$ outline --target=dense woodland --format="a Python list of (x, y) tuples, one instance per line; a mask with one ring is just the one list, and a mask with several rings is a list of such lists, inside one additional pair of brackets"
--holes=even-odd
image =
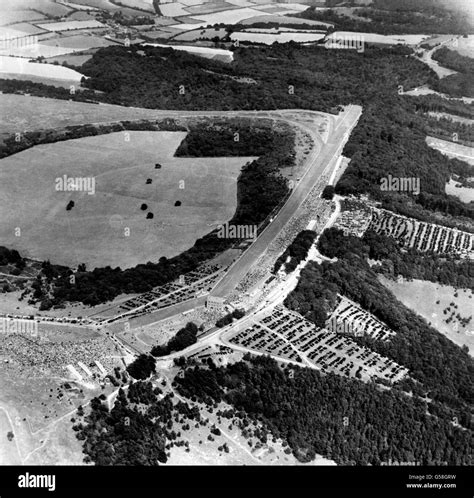
[[(280, 269), (283, 264), (285, 264), (285, 272), (290, 273), (295, 270), (300, 262), (306, 259), (308, 252), (316, 237), (316, 232), (311, 230), (304, 230), (299, 232), (293, 241), (277, 259), (273, 268), (273, 273), (276, 273)], [(286, 260), (290, 258), (288, 262)]]
[(16, 250), (11, 250), (3, 246), (0, 246), (0, 265), (14, 264), (17, 265), (24, 265), (25, 261)]
[[(474, 363), (464, 348), (460, 348), (434, 329), (422, 318), (399, 302), (392, 293), (383, 286), (377, 278), (377, 273), (368, 265), (367, 258), (374, 251), (373, 256), (390, 257), (389, 251), (396, 251), (395, 246), (390, 246), (387, 241), (379, 248), (372, 240), (381, 241), (374, 233), (365, 240), (361, 240), (355, 237), (344, 237), (341, 232), (331, 229), (327, 235), (321, 239), (320, 251), (328, 255), (337, 256), (338, 260), (334, 263), (324, 262), (320, 265), (311, 261), (302, 271), (298, 285), (285, 301), (285, 305), (301, 314), (319, 326), (323, 326), (328, 317), (328, 312), (333, 309), (338, 294), (342, 294), (355, 301), (390, 327), (398, 334), (388, 342), (383, 342), (366, 339), (360, 339), (373, 349), (410, 369), (410, 374), (419, 384), (422, 393), (444, 408), (455, 411), (449, 412), (463, 421), (463, 425), (467, 426), (472, 418), (469, 409), (474, 399), (474, 389), (471, 381), (474, 374)], [(400, 257), (402, 266), (411, 264)], [(470, 282), (472, 286), (473, 273), (471, 268)]]
[(151, 355), (142, 354), (137, 357), (133, 362), (128, 365), (127, 370), (131, 377), (138, 380), (144, 380), (150, 377), (155, 371), (155, 359)]
[(440, 63), (441, 66), (457, 71), (458, 74), (453, 74), (439, 80), (435, 85), (435, 89), (441, 92), (457, 97), (474, 97), (474, 60), (470, 57), (461, 55), (457, 52), (446, 47), (442, 47), (435, 51), (432, 58)]
[(302, 462), (310, 461), (317, 453), (344, 465), (378, 465), (390, 462), (409, 462), (428, 465), (433, 464), (472, 465), (470, 446), (472, 431), (453, 426), (449, 413), (441, 411), (435, 415), (431, 411), (429, 404), (416, 397), (411, 398), (396, 389), (383, 390), (376, 384), (347, 379), (331, 374), (323, 375), (316, 371), (293, 366), (285, 371), (273, 360), (267, 357), (251, 357), (247, 355), (244, 361), (224, 367), (189, 367), (182, 378), (176, 378), (180, 393), (186, 396), (195, 396), (210, 403), (223, 400), (265, 424), (275, 436), (287, 441), (294, 455)]
[(464, 258), (460, 258), (454, 255), (443, 255), (412, 249), (401, 249), (393, 238), (378, 234), (370, 230), (366, 231), (362, 239), (354, 236), (345, 236), (342, 232), (334, 227), (324, 231), (319, 240), (319, 248), (320, 252), (330, 258), (343, 257), (350, 252), (356, 253), (361, 257), (365, 257), (379, 261), (380, 265), (374, 267), (374, 270), (384, 274), (390, 278), (402, 276), (406, 279), (418, 279), (430, 281), (459, 288), (464, 288), (474, 290), (474, 261)]
[(429, 95), (411, 96), (405, 96), (405, 99), (411, 102), (417, 112), (435, 112), (451, 114), (471, 119), (474, 119), (474, 103), (468, 104), (458, 100), (446, 99), (434, 94), (427, 94)]
[(197, 337), (198, 327), (194, 323), (190, 322), (182, 328), (164, 345), (158, 345), (152, 348), (151, 354), (156, 357), (160, 357), (168, 355), (174, 352), (180, 351), (197, 342)]
[(190, 407), (182, 402), (174, 403), (172, 394), (162, 395), (162, 390), (148, 382), (129, 383), (127, 391), (120, 389), (111, 411), (106, 407), (104, 394), (91, 400), (89, 414), (84, 416), (84, 410), (80, 407), (77, 413), (79, 420), (73, 428), (76, 432), (77, 438), (82, 442), (85, 455), (84, 462), (99, 465), (138, 465), (155, 466), (166, 462), (169, 456), (169, 449), (174, 445), (189, 447), (189, 443), (183, 440), (180, 433), (173, 429), (173, 422), (185, 419), (191, 422), (202, 422), (198, 409)]
[(422, 33), (443, 34), (464, 34), (472, 32), (473, 28), (468, 19), (460, 13), (447, 11), (436, 6), (433, 0), (376, 0), (373, 5), (367, 8), (355, 9), (354, 15), (364, 19), (356, 19), (339, 13), (335, 10), (317, 10), (312, 7), (296, 15), (296, 16), (311, 20), (332, 23), (335, 30), (348, 31), (355, 31), (388, 35), (397, 34), (418, 34)]

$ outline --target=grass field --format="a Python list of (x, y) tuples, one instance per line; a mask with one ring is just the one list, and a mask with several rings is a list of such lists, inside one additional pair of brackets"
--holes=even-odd
[(167, 17), (182, 16), (186, 16), (190, 13), (186, 10), (186, 6), (179, 3), (169, 3), (167, 4), (161, 4), (160, 6), (160, 10), (163, 15)]
[(49, 39), (42, 42), (43, 45), (52, 46), (56, 46), (60, 47), (71, 48), (78, 50), (84, 50), (92, 48), (109, 46), (117, 44), (101, 37), (93, 35), (87, 35), (79, 34), (81, 35), (76, 35), (58, 38)]
[(219, 56), (221, 61), (230, 63), (233, 59), (233, 52), (228, 50), (209, 47), (205, 47), (178, 45), (149, 44), (148, 45), (162, 47), (168, 47), (172, 48), (177, 51), (184, 51), (192, 54), (198, 56), (211, 59), (216, 58), (214, 57)]
[[(2, 160), (0, 171), (0, 208), (3, 222), (0, 231), (0, 238), (6, 246), (18, 249), (26, 256), (73, 266), (83, 262), (90, 268), (106, 265), (128, 267), (149, 261), (157, 261), (162, 256), (170, 257), (180, 253), (192, 246), (196, 240), (233, 216), (236, 206), (236, 180), (242, 167), (250, 158), (174, 158), (173, 153), (186, 134), (180, 132), (129, 132), (129, 142), (123, 132), (38, 146)], [(55, 179), (64, 176), (73, 177), (92, 177), (95, 181), (95, 193), (55, 191)], [(15, 238), (14, 227), (21, 227), (22, 235)], [(71, 199), (75, 202), (74, 208), (67, 212), (66, 207)], [(159, 161), (163, 168), (156, 171), (153, 165)], [(147, 219), (147, 213), (153, 213), (154, 219)], [(180, 201), (183, 205), (175, 206), (175, 201)], [(146, 184), (148, 178), (153, 180), (152, 184)], [(144, 210), (140, 209), (143, 203), (148, 207)]]
[(447, 194), (455, 196), (459, 198), (463, 202), (467, 203), (474, 202), (474, 189), (467, 187), (458, 187), (455, 185), (459, 182), (454, 181), (456, 180), (451, 179), (449, 183), (446, 184), (445, 190)]
[(461, 144), (436, 138), (429, 136), (426, 137), (426, 142), (428, 146), (433, 148), (437, 150), (443, 154), (451, 158), (456, 158), (460, 160), (464, 161), (474, 166), (474, 148), (465, 146)]
[(456, 43), (449, 48), (451, 48), (459, 53), (460, 55), (469, 57), (474, 58), (474, 35), (468, 35), (467, 38), (461, 37), (457, 38)]
[(8, 417), (8, 412), (4, 408), (0, 406), (0, 435), (1, 439), (0, 450), (0, 465), (21, 465), (21, 458), (17, 449), (16, 442), (14, 438), (10, 441), (7, 438), (7, 433), (12, 432), (14, 433), (15, 426), (10, 421)]
[[(450, 303), (455, 303), (456, 307), (455, 314), (459, 313), (464, 318), (472, 316), (474, 299), (471, 291), (462, 289), (457, 291), (453, 287), (422, 280), (404, 281), (400, 280), (396, 282), (382, 277), (381, 281), (401, 302), (421, 316), (437, 330), (459, 346), (468, 345), (471, 356), (474, 356), (474, 327), (472, 322), (465, 326), (455, 319), (448, 324), (446, 320), (454, 310)], [(449, 314), (444, 314), (445, 308), (450, 308)]]
[(238, 32), (232, 33), (231, 38), (233, 40), (246, 41), (271, 45), (273, 42), (285, 43), (292, 41), (299, 43), (304, 43), (317, 41), (324, 38), (326, 34), (316, 33), (308, 33), (286, 32), (273, 34), (269, 33), (260, 33), (244, 32)]
[(145, 10), (153, 14), (155, 14), (155, 10), (153, 6), (152, 0), (120, 0), (120, 3), (127, 6), (131, 8), (135, 8), (141, 10)]
[(224, 10), (235, 9), (237, 6), (224, 2), (217, 3), (215, 2), (207, 2), (201, 5), (190, 6), (186, 6), (187, 11), (192, 14), (205, 14)]
[(51, 31), (56, 32), (73, 30), (103, 28), (104, 26), (103, 24), (95, 20), (89, 20), (87, 21), (73, 21), (55, 22), (38, 24), (39, 27), (47, 31)]
[(283, 24), (292, 24), (297, 25), (302, 24), (322, 26), (331, 26), (330, 24), (318, 21), (314, 21), (306, 19), (294, 17), (274, 15), (270, 14), (267, 15), (255, 10), (260, 14), (255, 17), (250, 17), (241, 21), (240, 23), (245, 25), (249, 25), (262, 22), (268, 23), (269, 22)]
[(328, 36), (328, 39), (336, 38), (334, 39), (357, 36), (362, 39), (365, 43), (382, 44), (387, 44), (394, 45), (398, 44), (415, 45), (419, 44), (425, 39), (429, 38), (429, 35), (392, 35), (390, 36), (370, 33), (358, 32), (337, 31)]
[(4, 75), (9, 74), (20, 74), (24, 76), (35, 76), (40, 78), (73, 81), (79, 83), (83, 75), (78, 72), (65, 67), (48, 64), (30, 62), (25, 58), (0, 56), (0, 74)]
[(23, 35), (37, 35), (46, 31), (38, 27), (33, 24), (25, 22), (20, 22), (14, 24), (8, 25), (10, 26), (0, 28), (0, 32), (1, 32), (6, 29), (9, 29), (17, 31), (20, 33), (23, 33)]
[[(115, 121), (157, 117), (157, 112), (153, 110), (130, 108), (112, 105), (101, 105), (21, 95), (7, 94), (0, 94), (0, 108), (2, 112), (2, 118), (0, 122), (0, 133), (6, 133), (10, 134), (20, 131), (42, 129), (49, 129), (87, 123), (102, 123)], [(33, 114), (30, 109), (36, 110)]]
[(86, 5), (82, 5), (78, 3), (70, 2), (66, 0), (60, 0), (60, 3), (76, 10), (81, 10), (86, 11), (90, 10), (92, 11), (99, 10), (95, 7), (90, 6)]
[(41, 57), (49, 58), (68, 54), (85, 50), (96, 49), (112, 45), (117, 45), (114, 42), (101, 37), (86, 33), (84, 34), (79, 34), (75, 31), (71, 31), (75, 34), (66, 33), (68, 36), (58, 34), (46, 33), (47, 38), (43, 39), (38, 38), (38, 42), (33, 38), (24, 38), (24, 44), (12, 44), (0, 50), (0, 55), (4, 55), (33, 58)]
[[(236, 8), (229, 10), (207, 14), (192, 15), (197, 24), (181, 24), (172, 26), (184, 30), (194, 29), (201, 26), (205, 27), (211, 25), (222, 23), (227, 24), (234, 24), (252, 18), (260, 17), (262, 13), (256, 9), (244, 7), (245, 8)], [(173, 15), (172, 13), (167, 15)]]
[(2, 5), (0, 8), (0, 25), (3, 26), (18, 22), (39, 21), (43, 21), (47, 17), (40, 13), (34, 11), (26, 10), (18, 10), (14, 11), (8, 10)]

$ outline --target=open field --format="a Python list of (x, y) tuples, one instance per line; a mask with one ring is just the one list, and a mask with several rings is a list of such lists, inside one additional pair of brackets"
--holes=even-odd
[(287, 16), (274, 15), (270, 14), (266, 15), (260, 11), (255, 11), (260, 13), (259, 15), (242, 20), (240, 23), (245, 25), (249, 25), (262, 22), (269, 23), (269, 22), (283, 24), (299, 25), (302, 24), (318, 26), (328, 26), (326, 27), (333, 26), (328, 23), (300, 18)]
[(272, 34), (268, 33), (257, 33), (240, 31), (232, 33), (231, 38), (233, 40), (245, 41), (265, 44), (270, 45), (276, 42), (281, 43), (285, 43), (292, 41), (299, 43), (315, 42), (324, 38), (326, 34), (318, 33), (308, 33), (286, 32), (276, 33)]
[(42, 42), (42, 45), (51, 46), (56, 46), (60, 47), (71, 48), (78, 50), (84, 50), (88, 49), (108, 46), (116, 44), (104, 38), (98, 36), (92, 35), (87, 35), (79, 34), (81, 35), (76, 35), (58, 38), (49, 39)]
[(170, 3), (168, 4), (160, 4), (159, 8), (163, 15), (167, 17), (181, 16), (185, 16), (189, 15), (189, 13), (185, 8), (185, 6), (184, 6), (179, 3)]
[(112, 45), (117, 45), (113, 41), (97, 36), (89, 34), (75, 34), (70, 36), (52, 35), (50, 34), (48, 39), (42, 39), (37, 42), (32, 39), (23, 38), (24, 43), (17, 43), (5, 44), (4, 48), (0, 50), (0, 55), (6, 55), (36, 58), (40, 56), (47, 58), (54, 57), (60, 55), (67, 55), (76, 52), (80, 52), (84, 50), (96, 49)]
[(143, 32), (142, 36), (149, 41), (153, 41), (159, 39), (165, 39), (167, 40), (176, 36), (182, 33), (182, 31), (178, 29), (170, 27), (165, 27), (157, 30)]
[(425, 44), (430, 46), (431, 47), (435, 47), (435, 46), (446, 42), (451, 39), (452, 39), (453, 35), (438, 35), (431, 37), (423, 42)]
[(394, 45), (398, 44), (417, 45), (430, 36), (428, 35), (389, 35), (391, 36), (370, 33), (358, 32), (336, 31), (327, 37), (330, 39), (336, 39), (356, 37), (363, 40), (364, 43), (383, 44), (387, 44)]
[(14, 23), (18, 22), (41, 21), (45, 20), (47, 18), (44, 15), (35, 11), (27, 10), (4, 10), (4, 6), (0, 6), (0, 25), (3, 26)]
[[(2, 37), (11, 36), (17, 34), (17, 36), (32, 35), (40, 34), (46, 32), (46, 30), (40, 28), (33, 24), (25, 22), (21, 22), (13, 24), (6, 26), (0, 27), (0, 33)], [(11, 33), (8, 32), (11, 31)]]
[[(33, 375), (34, 370), (27, 368), (23, 373), (19, 373), (18, 368), (11, 363), (5, 365), (2, 360), (0, 367), (0, 415), (8, 413), (16, 434), (11, 444), (18, 444), (18, 452), (10, 448), (9, 459), (21, 457), (20, 461), (11, 463), (39, 465), (54, 464), (73, 465), (82, 463), (81, 443), (76, 439), (70, 420), (79, 404), (86, 405), (93, 396), (99, 396), (103, 391), (107, 395), (111, 388), (102, 391), (99, 384), (70, 382), (71, 389), (64, 389), (64, 382), (68, 381), (67, 377), (44, 375)], [(0, 423), (3, 430), (2, 418)]]
[(168, 47), (178, 51), (183, 51), (202, 57), (206, 58), (211, 59), (218, 57), (222, 61), (231, 63), (233, 59), (233, 52), (229, 50), (207, 47), (176, 45), (150, 44), (145, 44), (147, 45), (159, 47)]
[[(181, 0), (180, 3), (186, 6), (191, 6), (202, 5), (204, 2), (204, 0)], [(230, 3), (232, 3), (231, 1)]]
[(74, 0), (74, 3), (80, 5), (106, 10), (117, 10), (120, 8), (118, 7), (108, 0)]
[(303, 4), (295, 3), (271, 3), (267, 5), (253, 7), (261, 10), (271, 12), (275, 11), (280, 13), (284, 15), (298, 13), (307, 10), (308, 6)]
[(252, 8), (243, 8), (237, 9), (214, 13), (214, 14), (194, 16), (195, 24), (187, 23), (173, 25), (173, 27), (183, 30), (193, 30), (197, 28), (221, 23), (228, 24), (237, 24), (250, 25), (263, 22), (267, 23), (271, 23), (299, 25), (304, 24), (318, 26), (330, 26), (330, 24), (322, 22), (287, 16), (271, 14), (266, 14), (262, 11)]
[(99, 10), (95, 7), (93, 7), (86, 5), (82, 5), (78, 3), (70, 2), (66, 0), (59, 0), (59, 4), (60, 3), (68, 7), (72, 8), (76, 10), (91, 11), (95, 11)]
[(70, 89), (72, 85), (73, 86), (80, 91), (77, 80), (72, 80), (58, 79), (49, 77), (37, 76), (27, 74), (15, 73), (0, 73), (1, 79), (12, 79), (24, 81), (31, 81), (35, 83), (39, 83), (60, 88)]
[(186, 6), (186, 10), (191, 14), (206, 14), (219, 11), (233, 9), (237, 6), (224, 2), (206, 2), (206, 3), (199, 5), (190, 6)]
[(474, 148), (465, 146), (461, 144), (439, 139), (431, 136), (427, 136), (426, 141), (427, 145), (437, 150), (443, 154), (451, 158), (456, 158), (460, 160), (464, 161), (474, 166)]
[(463, 202), (467, 203), (474, 202), (474, 188), (464, 187), (457, 187), (458, 182), (452, 179), (446, 184), (445, 190), (447, 194), (455, 196), (459, 198)]
[(68, 7), (59, 3), (57, 3), (53, 0), (30, 0), (33, 4), (33, 8), (38, 11), (48, 16), (53, 18), (67, 16), (72, 10)]
[[(18, 249), (23, 255), (73, 266), (85, 261), (89, 268), (105, 265), (127, 267), (148, 261), (157, 261), (162, 256), (171, 257), (191, 247), (197, 239), (232, 217), (236, 207), (236, 181), (242, 167), (251, 158), (174, 158), (173, 154), (185, 135), (181, 132), (126, 132), (37, 146), (2, 160), (0, 173), (2, 194), (0, 203), (4, 221), (0, 232), (6, 246)], [(86, 191), (55, 191), (55, 181), (64, 175), (73, 178), (94, 178), (95, 192), (92, 196)], [(22, 227), (22, 237), (14, 237), (14, 227)], [(65, 207), (72, 199), (76, 205), (68, 212)], [(163, 169), (156, 170), (153, 165), (159, 161)], [(153, 213), (154, 219), (147, 219), (148, 213)], [(183, 202), (179, 207), (175, 205), (176, 201)]]
[[(256, 4), (252, 2), (247, 0), (226, 0), (228, 1), (226, 2), (239, 7), (250, 7), (255, 5)], [(187, 0), (185, 1), (189, 1), (191, 0)]]
[(197, 27), (217, 24), (221, 23), (228, 24), (234, 24), (246, 19), (253, 18), (257, 16), (261, 16), (261, 12), (255, 9), (246, 7), (244, 8), (238, 8), (230, 10), (208, 14), (193, 16), (198, 22), (198, 25), (188, 24), (178, 25), (174, 26), (183, 29), (192, 29)]
[[(455, 316), (449, 324), (445, 322), (453, 312), (464, 318), (472, 316), (474, 299), (470, 290), (462, 289), (457, 291), (453, 287), (427, 281), (418, 280), (406, 281), (400, 278), (396, 282), (380, 276), (380, 281), (406, 306), (420, 315), (436, 329), (459, 346), (468, 345), (471, 356), (474, 356), (474, 327), (472, 321), (467, 325), (463, 325)], [(443, 311), (449, 308), (446, 315)], [(454, 303), (455, 307), (450, 304)]]
[(463, 56), (474, 58), (474, 35), (468, 35), (466, 38), (462, 37), (458, 37), (455, 43), (450, 46), (450, 48), (456, 51)]
[(0, 56), (10, 56), (23, 58), (26, 62), (29, 58), (35, 59), (41, 56), (46, 58), (73, 53), (75, 49), (62, 46), (58, 44), (58, 46), (54, 45), (47, 45), (41, 42), (25, 42), (24, 45), (11, 44), (10, 46), (7, 45), (4, 49), (0, 50)]
[[(102, 105), (60, 100), (30, 96), (7, 94), (0, 94), (0, 107), (2, 111), (2, 119), (0, 123), (0, 133), (6, 133), (11, 134), (19, 131), (43, 129), (61, 128), (66, 126), (90, 123), (104, 123), (123, 120), (128, 120), (144, 118), (153, 118), (158, 116), (158, 112), (153, 110), (124, 107), (113, 105)], [(33, 107), (35, 112), (31, 113)]]
[(105, 26), (101, 23), (95, 20), (90, 20), (86, 21), (71, 21), (57, 22), (38, 24), (39, 27), (47, 31), (59, 32), (64, 31), (83, 29), (87, 29), (104, 28)]
[(77, 71), (64, 67), (50, 64), (36, 63), (29, 62), (27, 59), (16, 57), (8, 57), (0, 56), (0, 74), (4, 77), (4, 75), (16, 74), (20, 74), (24, 76), (34, 76), (49, 79), (55, 79), (72, 81), (79, 83), (83, 75)]
[(21, 457), (19, 453), (15, 437), (11, 440), (7, 439), (7, 434), (11, 432), (15, 435), (15, 428), (9, 417), (9, 413), (0, 405), (0, 433), (2, 440), (0, 447), (0, 465), (21, 465)]
[(120, 3), (129, 7), (141, 10), (145, 10), (150, 13), (155, 14), (155, 9), (154, 9), (152, 0), (120, 0)]
[[(0, 7), (0, 16), (3, 21), (3, 12), (14, 14), (17, 19), (20, 15), (23, 20), (38, 19), (38, 12), (49, 17), (59, 17), (64, 16), (73, 11), (64, 5), (57, 3), (53, 0), (2, 0)], [(30, 19), (24, 12), (30, 11)], [(18, 11), (19, 15), (17, 17), (16, 15)]]

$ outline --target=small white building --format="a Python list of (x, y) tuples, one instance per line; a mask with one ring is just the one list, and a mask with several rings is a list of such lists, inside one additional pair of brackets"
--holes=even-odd
[(225, 299), (220, 297), (208, 296), (206, 300), (206, 307), (210, 310), (214, 310), (218, 311), (223, 309), (224, 307)]

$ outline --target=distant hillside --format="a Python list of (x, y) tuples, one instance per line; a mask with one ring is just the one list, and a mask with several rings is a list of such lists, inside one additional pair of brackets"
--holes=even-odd
[[(342, 2), (330, 1), (327, 4), (332, 10), (319, 10), (312, 7), (296, 15), (309, 20), (334, 23), (336, 30), (366, 32), (384, 34), (457, 34), (474, 33), (474, 4), (470, 6), (470, 0), (459, 0), (452, 5), (450, 0), (375, 0), (369, 5), (365, 5), (355, 2), (351, 2), (353, 7), (360, 7), (353, 10), (353, 15), (347, 14), (347, 8), (339, 9), (338, 6), (342, 6)], [(347, 1), (343, 4), (347, 7)]]

